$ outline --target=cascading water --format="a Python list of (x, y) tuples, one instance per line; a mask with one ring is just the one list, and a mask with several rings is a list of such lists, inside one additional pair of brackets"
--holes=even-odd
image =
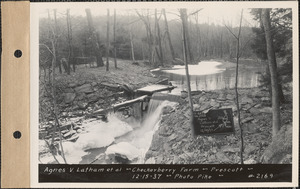
[[(149, 103), (147, 113), (144, 118), (140, 126), (140, 127), (121, 137), (116, 140), (116, 144), (111, 146), (107, 148), (106, 154), (113, 154), (118, 153), (116, 149), (122, 149), (126, 146), (128, 148), (132, 149), (132, 152), (137, 153), (134, 159), (135, 159), (134, 163), (144, 163), (144, 157), (149, 148), (151, 144), (154, 132), (158, 129), (161, 118), (162, 112), (164, 107), (169, 106), (173, 106), (177, 103), (173, 102), (167, 101), (168, 95), (160, 93), (154, 93)], [(170, 100), (174, 101), (171, 95)]]
[[(150, 146), (152, 141), (153, 135), (159, 126), (163, 109), (167, 106), (175, 106), (178, 97), (166, 94), (158, 93), (154, 93), (149, 103), (147, 112), (141, 121), (135, 121), (127, 122), (120, 120), (116, 114), (108, 114), (108, 122), (104, 122), (99, 120), (87, 120), (84, 124), (85, 130), (80, 135), (79, 139), (75, 142), (63, 142), (64, 151), (68, 163), (74, 164), (81, 163), (88, 164), (92, 162), (96, 164), (107, 163), (120, 163), (116, 158), (126, 159), (125, 163), (144, 163), (144, 157)], [(53, 162), (53, 157), (49, 154), (41, 159), (41, 162), (46, 163)], [(63, 162), (60, 156), (57, 156), (60, 162)]]

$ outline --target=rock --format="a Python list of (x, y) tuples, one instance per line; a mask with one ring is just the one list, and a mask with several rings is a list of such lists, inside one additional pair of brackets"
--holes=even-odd
[(72, 88), (77, 86), (77, 83), (73, 82), (74, 83), (69, 83), (69, 87), (71, 87)]
[(64, 93), (74, 93), (74, 90), (71, 88), (65, 88), (64, 91)]
[(206, 110), (210, 108), (211, 108), (210, 102), (204, 102), (203, 104), (203, 101), (201, 105), (200, 103), (200, 111)]
[(254, 118), (252, 117), (247, 117), (241, 121), (243, 122), (241, 123), (248, 123), (254, 120)]
[(259, 109), (252, 107), (252, 108), (248, 110), (251, 114), (256, 115), (261, 113)]
[(204, 95), (200, 97), (199, 100), (199, 104), (201, 104), (206, 101), (208, 100), (206, 96)]
[(97, 94), (93, 93), (88, 95), (87, 94), (87, 98), (89, 103), (98, 101), (99, 97)]
[(74, 93), (65, 93), (64, 96), (64, 102), (67, 104), (71, 103), (72, 101), (73, 103), (74, 98), (75, 100), (76, 94)]
[(222, 163), (232, 163), (232, 161), (226, 156), (228, 155), (226, 155), (222, 152), (217, 152), (216, 154), (216, 158)]
[(94, 87), (98, 85), (96, 82), (92, 82), (91, 84), (93, 88)]
[(248, 145), (250, 146), (246, 146), (244, 150), (245, 155), (250, 155), (255, 151), (257, 150), (257, 147), (252, 145)]
[(231, 100), (235, 99), (235, 96), (232, 94), (227, 94), (226, 97), (226, 99)]
[(229, 153), (227, 152), (234, 153), (238, 152), (241, 150), (238, 148), (234, 148), (230, 146), (225, 146), (221, 148), (222, 152), (226, 152)]
[(88, 105), (89, 104), (81, 101), (77, 103), (78, 107), (81, 109), (86, 109)]
[(250, 98), (246, 96), (244, 96), (243, 98), (242, 96), (241, 103), (242, 104), (252, 104), (253, 103), (253, 99)]
[(174, 111), (174, 108), (171, 106), (165, 106), (162, 111), (163, 116), (164, 115), (170, 113)]
[(64, 138), (66, 138), (70, 137), (75, 134), (76, 134), (76, 131), (74, 130), (72, 130), (68, 132), (63, 135)]
[(181, 98), (185, 99), (186, 98), (188, 97), (188, 92), (186, 91), (181, 91)]
[[(107, 155), (114, 155), (116, 159), (116, 157), (120, 157), (120, 161), (122, 159), (127, 159), (131, 161), (135, 159), (140, 155), (140, 151), (136, 147), (131, 144), (127, 142), (119, 142), (121, 143), (114, 144), (108, 147), (105, 153)], [(117, 159), (116, 160), (117, 162)]]
[[(261, 163), (278, 164), (284, 161), (286, 162), (288, 159), (287, 160), (287, 155), (292, 155), (292, 142), (293, 142), (292, 138), (293, 132), (292, 134), (293, 129), (292, 125), (283, 125), (280, 130), (274, 138), (274, 139), (270, 145), (266, 148), (262, 156), (260, 161)], [(290, 162), (287, 163), (291, 163), (291, 160)]]
[(252, 159), (248, 159), (244, 161), (244, 164), (256, 164), (258, 162), (256, 160)]
[(210, 102), (210, 106), (215, 107), (213, 108), (218, 108), (220, 105), (220, 103), (215, 101), (215, 100), (212, 99)]
[(272, 108), (270, 107), (265, 107), (258, 110), (262, 113), (268, 113), (272, 114)]
[(76, 131), (77, 133), (81, 133), (82, 131), (82, 129), (77, 129)]
[(271, 100), (270, 97), (262, 97), (261, 100), (267, 102), (265, 101), (269, 102)]
[(220, 93), (218, 97), (218, 100), (221, 101), (226, 101), (226, 94), (224, 93)]
[(84, 93), (77, 93), (76, 98), (76, 100), (81, 101), (79, 100), (84, 100), (86, 98), (86, 94)]
[(194, 104), (193, 107), (194, 112), (195, 111), (199, 111), (200, 109), (200, 105), (198, 104)]
[(78, 93), (82, 92), (87, 94), (92, 93), (94, 92), (92, 86), (89, 84), (84, 84), (80, 86), (75, 88), (75, 91)]

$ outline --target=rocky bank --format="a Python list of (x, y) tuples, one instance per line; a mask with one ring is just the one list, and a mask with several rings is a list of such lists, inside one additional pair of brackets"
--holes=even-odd
[[(209, 109), (228, 108), (232, 108), (234, 113), (234, 119), (235, 133), (226, 135), (192, 136), (190, 121), (190, 113), (188, 105), (188, 100), (185, 95), (183, 99), (175, 109), (170, 112), (165, 111), (161, 121), (161, 125), (154, 135), (152, 143), (150, 148), (146, 155), (146, 163), (167, 164), (205, 164), (240, 163), (240, 129), (237, 123), (237, 113), (235, 103), (235, 95), (234, 90), (219, 90), (221, 91), (200, 92), (193, 95), (194, 110), (202, 110), (206, 113)], [(248, 164), (259, 163), (291, 163), (292, 159), (292, 110), (291, 91), (287, 91), (287, 102), (281, 106), (282, 128), (272, 143), (271, 129), (272, 115), (271, 102), (267, 91), (258, 88), (252, 89), (239, 89), (239, 97), (244, 143), (244, 163)]]

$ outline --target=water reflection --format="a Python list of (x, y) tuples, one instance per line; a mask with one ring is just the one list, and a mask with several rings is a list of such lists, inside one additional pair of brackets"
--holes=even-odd
[[(203, 90), (207, 91), (212, 90), (227, 89), (231, 89), (235, 87), (235, 68), (228, 68), (221, 72), (219, 68), (216, 72), (218, 73), (212, 73), (210, 69), (209, 73), (204, 76), (202, 71), (201, 75), (190, 75), (191, 87), (191, 91), (198, 90)], [(255, 67), (253, 68), (245, 68), (239, 69), (238, 82), (238, 88), (251, 88), (259, 86), (259, 76), (258, 72), (259, 72), (263, 69)], [(186, 76), (184, 75), (169, 73), (165, 71), (155, 71), (154, 74), (163, 76), (168, 77), (174, 86), (178, 86), (171, 92), (175, 94), (179, 94), (183, 90), (187, 90), (186, 83)], [(185, 70), (180, 70), (183, 71)]]

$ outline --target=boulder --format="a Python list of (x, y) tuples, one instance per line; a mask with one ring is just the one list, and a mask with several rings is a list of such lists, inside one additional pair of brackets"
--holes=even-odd
[(210, 106), (215, 107), (213, 108), (218, 108), (220, 105), (220, 103), (215, 101), (216, 100), (211, 99), (213, 100), (210, 100)]
[(81, 101), (79, 100), (84, 100), (86, 98), (86, 94), (82, 92), (81, 93), (77, 93), (76, 98), (76, 100)]
[(186, 91), (181, 91), (181, 98), (185, 99), (186, 98), (188, 97), (188, 92)]
[(201, 104), (209, 99), (204, 95), (200, 97), (199, 100), (199, 104)]
[(226, 101), (226, 94), (224, 93), (220, 93), (218, 97), (218, 100), (222, 101)]
[(97, 94), (93, 93), (88, 95), (87, 94), (87, 98), (89, 103), (98, 101), (99, 97)]
[(76, 94), (74, 93), (65, 93), (64, 96), (64, 102), (67, 104), (72, 103), (76, 96)]
[(82, 92), (87, 94), (91, 93), (95, 92), (94, 91), (91, 85), (89, 84), (84, 84), (75, 88), (75, 91), (78, 93)]
[(272, 108), (270, 107), (265, 107), (258, 110), (262, 113), (267, 113), (272, 114)]
[(199, 111), (200, 109), (200, 105), (198, 104), (194, 104), (193, 107), (194, 112), (195, 111)]
[(231, 100), (235, 99), (235, 96), (232, 94), (227, 94), (226, 97), (227, 100)]
[(245, 155), (249, 155), (253, 153), (257, 150), (259, 149), (257, 147), (252, 145), (249, 145), (245, 147), (244, 151)]
[(293, 142), (292, 138), (293, 132), (292, 134), (293, 129), (292, 125), (283, 125), (280, 130), (274, 138), (272, 142), (266, 149), (263, 154), (261, 158), (261, 163), (277, 164), (284, 163), (291, 163), (292, 147), (292, 142)]
[(211, 108), (210, 102), (206, 102), (208, 101), (204, 102), (203, 104), (203, 101), (201, 105), (200, 103), (200, 111), (201, 111)]
[(253, 99), (250, 98), (246, 96), (244, 96), (243, 98), (242, 96), (241, 103), (242, 104), (252, 104), (253, 103)]
[(75, 82), (71, 82), (73, 83), (69, 83), (69, 87), (74, 88), (72, 87), (76, 87), (78, 84)]
[(81, 109), (86, 109), (88, 105), (88, 103), (80, 101), (80, 102), (77, 103), (78, 107)]

